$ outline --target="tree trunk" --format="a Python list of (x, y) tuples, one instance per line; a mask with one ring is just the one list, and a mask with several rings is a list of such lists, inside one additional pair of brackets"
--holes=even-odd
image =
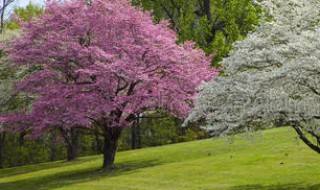
[(136, 138), (137, 131), (136, 127), (137, 123), (137, 121), (135, 120), (132, 125), (131, 130), (131, 149), (136, 149), (137, 147), (136, 142), (136, 140), (137, 136)]
[(0, 131), (0, 168), (3, 168), (3, 164), (4, 160), (3, 154), (5, 141), (5, 132), (3, 132), (1, 133)]
[(134, 122), (131, 128), (131, 149), (137, 149), (141, 148), (141, 137), (140, 122), (140, 118), (138, 117)]
[(212, 23), (211, 13), (210, 0), (204, 0), (203, 2), (203, 6), (207, 19), (210, 24)]
[(71, 129), (70, 132), (69, 136), (69, 140), (67, 144), (67, 160), (70, 161), (76, 160), (78, 156), (78, 152), (79, 138), (79, 134), (78, 130), (74, 129)]
[(104, 149), (103, 154), (104, 158), (103, 160), (103, 164), (102, 168), (104, 169), (108, 168), (112, 168), (112, 167), (114, 164), (115, 157), (118, 143), (119, 138), (121, 134), (123, 128), (121, 127), (110, 127), (106, 126), (105, 128), (104, 126)]
[(56, 159), (56, 137), (55, 135), (51, 135), (50, 144), (50, 161), (55, 161)]
[(317, 144), (315, 144), (308, 139), (303, 133), (300, 127), (296, 125), (292, 125), (293, 129), (294, 128), (298, 135), (301, 140), (310, 148), (316, 152), (320, 154), (320, 137), (314, 134), (311, 134), (309, 131), (308, 133), (312, 135), (312, 136), (316, 138), (317, 142)]
[(24, 146), (24, 141), (25, 139), (24, 138), (26, 134), (26, 132), (21, 132), (19, 135), (19, 145), (20, 147)]
[(138, 149), (142, 147), (141, 133), (140, 118), (138, 118), (137, 129), (137, 134), (136, 132), (137, 136), (137, 139), (136, 144)]
[(4, 14), (5, 8), (6, 0), (3, 0), (2, 2), (2, 6), (0, 8), (1, 15), (0, 16), (0, 34), (4, 33), (3, 32), (4, 26)]
[(65, 144), (67, 151), (67, 161), (72, 161), (76, 159), (77, 159), (78, 155), (78, 151), (79, 137), (79, 133), (77, 129), (71, 128), (72, 129), (64, 130), (66, 129), (61, 129), (62, 134), (65, 140)]
[(98, 152), (99, 153), (103, 153), (102, 142), (100, 140), (99, 135), (96, 131), (95, 134), (95, 139), (96, 143), (95, 141), (95, 146), (94, 150)]

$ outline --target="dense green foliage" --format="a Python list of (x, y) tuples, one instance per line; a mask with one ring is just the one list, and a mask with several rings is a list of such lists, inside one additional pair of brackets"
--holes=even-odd
[(252, 4), (252, 0), (231, 0), (227, 1), (223, 0), (134, 0), (133, 4), (141, 6), (146, 10), (153, 10), (154, 20), (158, 22), (164, 19), (169, 19), (172, 27), (179, 34), (179, 42), (183, 42), (189, 40), (195, 41), (207, 54), (216, 53), (216, 55), (213, 60), (213, 64), (217, 65), (223, 58), (227, 56), (231, 49), (234, 41), (241, 40), (246, 36), (248, 32), (254, 30), (254, 26), (258, 24), (259, 18), (260, 8)]
[(25, 22), (30, 21), (30, 20), (35, 18), (39, 15), (43, 13), (44, 9), (43, 7), (40, 7), (36, 5), (30, 4), (25, 7), (26, 8), (20, 7), (18, 7), (14, 9), (14, 12), (12, 16), (13, 16), (11, 20), (5, 24), (5, 29), (13, 30), (15, 29), (19, 29), (20, 27), (17, 18), (22, 21)]
[(320, 171), (319, 156), (295, 138), (295, 132), (289, 128), (281, 128), (249, 135), (234, 136), (235, 144), (229, 144), (226, 138), (211, 140), (205, 140), (131, 151), (120, 152), (117, 157), (115, 170), (105, 172), (98, 171), (102, 161), (101, 156), (85, 157), (75, 162), (57, 162), (0, 170), (0, 190), (26, 189), (31, 190), (47, 189), (72, 190), (100, 189), (117, 190), (137, 189), (196, 190), (202, 189), (257, 190), (275, 190), (284, 189), (297, 190), (308, 189), (315, 190), (320, 188), (319, 179)]
[[(53, 132), (37, 140), (29, 139), (24, 133), (20, 134), (5, 133), (5, 139), (4, 148), (2, 153), (4, 158), (3, 163), (3, 168), (34, 164), (65, 159), (66, 159), (66, 148), (59, 132)], [(155, 121), (150, 121), (157, 124), (149, 125), (141, 125), (141, 142), (140, 147), (147, 147), (156, 146), (199, 139), (209, 136), (205, 132), (195, 127), (192, 129), (186, 129), (184, 134), (182, 134), (180, 126), (176, 125), (176, 126), (170, 124), (171, 120), (161, 123), (161, 124)], [(85, 132), (82, 132), (79, 138), (78, 155), (83, 156), (93, 155), (101, 153), (102, 145), (102, 139), (97, 140), (94, 134), (89, 134)], [(132, 143), (131, 134), (131, 128), (126, 128), (120, 140), (119, 149), (120, 151), (124, 150), (128, 150), (132, 148), (131, 141)]]
[[(197, 126), (190, 126), (186, 128), (181, 128), (182, 121), (172, 116), (168, 116), (160, 118), (152, 117), (152, 115), (148, 118), (144, 118), (140, 120), (140, 125), (137, 127), (135, 123), (132, 127), (125, 129), (122, 135), (121, 140), (120, 149), (123, 150), (147, 147), (156, 146), (189, 141), (203, 139), (209, 137), (209, 133), (201, 129)], [(135, 136), (132, 135), (133, 132), (137, 132)], [(135, 142), (136, 146), (133, 145)]]

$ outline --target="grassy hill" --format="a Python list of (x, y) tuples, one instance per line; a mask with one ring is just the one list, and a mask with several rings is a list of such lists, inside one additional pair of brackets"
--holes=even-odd
[(168, 190), (200, 190), (223, 189), (237, 190), (250, 189), (266, 189), (270, 190), (287, 189), (320, 189), (320, 156), (309, 149), (301, 142), (297, 140), (294, 131), (289, 128), (279, 128), (256, 133), (252, 136), (244, 135), (235, 136), (233, 145), (228, 142), (228, 138), (211, 139), (177, 144), (131, 151), (119, 152), (116, 159), (116, 167), (111, 171), (102, 172), (98, 170), (102, 163), (101, 156), (84, 157), (75, 162), (69, 163), (64, 161), (21, 167), (0, 170), (0, 190), (51, 190), (55, 189), (64, 190), (131, 190), (136, 189), (155, 190), (159, 189)]

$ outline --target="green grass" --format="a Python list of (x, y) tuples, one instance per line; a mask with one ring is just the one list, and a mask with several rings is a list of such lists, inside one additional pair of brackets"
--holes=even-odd
[(308, 148), (302, 143), (296, 139), (294, 131), (289, 128), (279, 128), (256, 133), (252, 139), (247, 135), (236, 136), (234, 143), (230, 145), (225, 138), (204, 140), (138, 150), (121, 152), (117, 154), (115, 169), (103, 172), (98, 170), (102, 163), (101, 156), (84, 157), (75, 162), (69, 163), (64, 161), (21, 167), (0, 170), (0, 190), (42, 190), (46, 189), (73, 190), (116, 190), (137, 189), (154, 190), (158, 189), (169, 190), (193, 190), (228, 189), (233, 190), (254, 189), (266, 189), (270, 190), (287, 189), (320, 189), (320, 156)]

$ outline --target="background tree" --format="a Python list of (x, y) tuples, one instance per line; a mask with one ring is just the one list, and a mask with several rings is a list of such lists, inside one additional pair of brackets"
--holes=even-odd
[(44, 9), (44, 8), (30, 3), (30, 4), (25, 7), (19, 7), (15, 8), (12, 15), (10, 20), (6, 22), (5, 27), (6, 28), (11, 30), (18, 29), (20, 28), (19, 24), (19, 20), (21, 22), (26, 22), (30, 21), (43, 13)]
[(191, 126), (187, 128), (181, 128), (182, 120), (171, 116), (165, 116), (167, 117), (158, 118), (148, 117), (141, 120), (140, 127), (141, 136), (143, 137), (141, 140), (141, 147), (155, 146), (188, 141), (202, 139), (209, 137), (207, 133), (203, 130), (199, 130), (199, 127)]
[(1, 0), (0, 9), (0, 35), (3, 31), (5, 22), (5, 17), (6, 11), (9, 5), (13, 3), (15, 1), (13, 0)]
[(217, 75), (216, 71), (209, 66), (211, 57), (206, 57), (203, 51), (194, 48), (194, 45), (190, 42), (180, 45), (175, 44), (177, 40), (174, 32), (167, 28), (167, 23), (153, 24), (150, 14), (138, 11), (126, 1), (97, 1), (88, 4), (84, 1), (72, 1), (61, 4), (54, 2), (47, 4), (45, 12), (41, 17), (22, 26), (24, 32), (21, 38), (15, 41), (14, 46), (10, 51), (12, 61), (18, 65), (41, 68), (23, 80), (17, 87), (22, 92), (26, 92), (39, 96), (33, 105), (33, 110), (26, 115), (32, 119), (34, 135), (55, 127), (61, 127), (65, 129), (78, 128), (86, 128), (104, 137), (104, 160), (103, 167), (108, 167), (113, 165), (119, 137), (125, 126), (130, 126), (137, 113), (155, 109), (159, 107), (170, 112), (178, 117), (182, 117), (186, 115), (192, 105), (194, 95), (197, 93), (196, 87), (204, 81), (208, 80)]
[(260, 9), (258, 6), (253, 5), (252, 0), (182, 0), (134, 0), (133, 4), (141, 6), (146, 10), (153, 10), (153, 14), (155, 22), (159, 22), (165, 19), (169, 19), (171, 23), (171, 27), (179, 34), (178, 42), (182, 42), (192, 40), (196, 42), (198, 46), (202, 48), (207, 54), (216, 53), (216, 55), (213, 60), (213, 65), (217, 66), (222, 59), (227, 56), (232, 46), (235, 41), (244, 39), (248, 32), (253, 30), (254, 26), (258, 24)]
[(258, 3), (265, 8), (266, 12), (263, 23), (243, 41), (237, 42), (234, 46), (234, 51), (222, 61), (225, 75), (203, 85), (194, 110), (185, 123), (197, 120), (205, 120), (204, 124), (208, 130), (214, 130), (220, 133), (229, 133), (268, 127), (290, 125), (295, 129), (300, 139), (316, 152), (320, 153), (320, 131), (319, 94), (320, 82), (319, 78), (320, 52), (319, 48), (320, 42), (320, 2), (316, 0), (297, 1), (293, 0), (288, 1), (266, 0)]

